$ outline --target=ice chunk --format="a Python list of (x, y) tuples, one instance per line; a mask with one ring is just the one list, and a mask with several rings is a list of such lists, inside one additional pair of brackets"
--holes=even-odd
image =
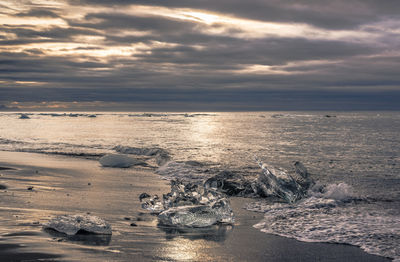
[(128, 168), (135, 165), (146, 165), (146, 163), (142, 161), (123, 155), (119, 154), (109, 154), (104, 156), (99, 159), (100, 164), (104, 167), (111, 167), (124, 168)]
[[(157, 195), (152, 196), (150, 199), (142, 204), (142, 208), (147, 210), (154, 214), (158, 214), (164, 210), (164, 204)], [(149, 195), (146, 193), (142, 193), (141, 196), (144, 194)], [(139, 200), (141, 200), (141, 199), (139, 195)]]
[(295, 162), (294, 163), (294, 172), (292, 173), (292, 177), (294, 178), (297, 183), (299, 183), (303, 190), (307, 191), (308, 189), (309, 188), (315, 184), (314, 180), (310, 177), (310, 175), (305, 167), (301, 162), (297, 161)]
[(171, 208), (168, 209), (159, 214), (158, 218), (161, 224), (170, 226), (185, 227), (205, 227), (213, 225), (217, 223), (234, 223), (233, 213), (226, 199), (219, 199), (218, 201), (214, 202), (210, 205), (205, 205), (183, 206)]
[(75, 215), (66, 215), (58, 216), (52, 219), (48, 223), (43, 224), (44, 228), (52, 229), (69, 235), (74, 235), (80, 232), (84, 232), (96, 234), (100, 234), (111, 235), (112, 233), (111, 225), (102, 219), (98, 217), (89, 215), (81, 214)]
[(150, 195), (146, 193), (143, 193), (139, 195), (139, 199), (141, 203), (143, 199), (151, 197)]
[(20, 119), (30, 119), (30, 117), (26, 114), (20, 114), (19, 120)]
[(306, 195), (309, 188), (314, 182), (309, 176), (309, 174), (304, 166), (299, 162), (294, 163), (295, 172), (289, 173), (282, 169), (277, 169), (268, 166), (260, 161), (257, 162), (262, 169), (263, 173), (259, 175), (257, 182), (253, 186), (254, 190), (261, 196), (273, 196), (281, 198), (289, 203), (293, 203), (302, 198)]
[(223, 171), (208, 179), (204, 183), (204, 188), (216, 190), (231, 196), (236, 196), (238, 195), (243, 196), (247, 196), (253, 192), (250, 181), (245, 179), (242, 175), (233, 172), (227, 171)]
[(148, 201), (142, 204), (142, 208), (148, 210), (153, 213), (159, 213), (158, 218), (161, 224), (180, 227), (206, 227), (218, 223), (234, 223), (234, 215), (229, 202), (223, 195), (217, 192), (207, 189), (203, 186), (191, 183), (183, 184), (181, 181), (171, 180), (171, 191), (163, 196), (162, 200), (155, 196)]
[(158, 166), (161, 166), (171, 160), (171, 158), (168, 152), (164, 149), (155, 147), (156, 148), (138, 148), (136, 147), (120, 146), (121, 145), (114, 147), (114, 151), (115, 150), (120, 153), (127, 154), (140, 155), (154, 157)]

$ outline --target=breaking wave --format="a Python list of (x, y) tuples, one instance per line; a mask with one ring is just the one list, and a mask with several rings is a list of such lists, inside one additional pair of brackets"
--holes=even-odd
[(310, 197), (302, 200), (293, 205), (281, 203), (270, 204), (272, 202), (257, 202), (249, 204), (246, 208), (251, 211), (264, 212), (264, 219), (254, 226), (263, 232), (274, 234), (307, 242), (323, 242), (349, 244), (360, 247), (368, 253), (392, 258), (396, 261), (400, 261), (400, 217), (391, 214), (390, 210), (377, 210), (371, 211), (368, 201), (362, 201), (362, 199), (354, 195), (351, 187), (344, 183), (328, 185), (323, 192), (316, 190), (310, 193)]

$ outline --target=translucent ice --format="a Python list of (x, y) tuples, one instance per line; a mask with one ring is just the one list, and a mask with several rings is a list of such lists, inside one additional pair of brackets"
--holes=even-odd
[(112, 233), (111, 225), (106, 222), (102, 219), (98, 217), (89, 215), (81, 214), (75, 215), (68, 215), (58, 216), (52, 219), (48, 223), (43, 224), (44, 228), (48, 228), (64, 233), (68, 235), (74, 235), (81, 231), (96, 234), (102, 234), (111, 235)]
[(161, 224), (170, 226), (185, 227), (205, 227), (210, 226), (217, 223), (234, 223), (233, 213), (226, 199), (219, 199), (219, 200), (208, 205), (181, 206), (168, 209), (159, 214), (158, 218)]
[(161, 166), (168, 162), (171, 158), (168, 152), (164, 149), (155, 147), (156, 148), (139, 148), (135, 147), (123, 146), (120, 145), (113, 148), (115, 150), (120, 153), (127, 154), (140, 155), (154, 157), (158, 166)]
[[(157, 195), (155, 195), (152, 197), (147, 201), (143, 203), (142, 204), (142, 208), (147, 210), (151, 212), (151, 213), (158, 214), (164, 210), (164, 204)], [(149, 195), (146, 193), (142, 193), (141, 196), (144, 194)], [(141, 201), (140, 195), (139, 198)]]
[(260, 161), (257, 161), (263, 172), (263, 173), (259, 175), (257, 182), (253, 184), (253, 189), (259, 194), (263, 196), (273, 196), (281, 198), (289, 203), (293, 203), (302, 198), (306, 195), (309, 188), (314, 182), (310, 177), (305, 167), (299, 162), (294, 162), (294, 166), (295, 172), (290, 173), (282, 169), (276, 169), (272, 167), (268, 166)]
[(138, 160), (132, 158), (124, 155), (118, 154), (109, 154), (104, 156), (99, 159), (100, 164), (105, 167), (107, 167), (128, 168), (134, 165), (145, 165), (145, 162)]
[(254, 193), (251, 186), (251, 182), (245, 178), (240, 174), (228, 171), (222, 171), (216, 175), (207, 179), (204, 183), (204, 187), (208, 189), (212, 189), (226, 194), (230, 196), (249, 196)]
[(165, 225), (181, 227), (206, 227), (218, 223), (234, 223), (234, 216), (229, 201), (220, 193), (207, 189), (203, 186), (191, 183), (183, 184), (181, 181), (171, 180), (171, 192), (164, 194), (162, 200), (157, 196), (154, 197), (142, 204), (142, 208), (146, 209), (153, 213), (159, 213), (158, 218), (160, 223)]

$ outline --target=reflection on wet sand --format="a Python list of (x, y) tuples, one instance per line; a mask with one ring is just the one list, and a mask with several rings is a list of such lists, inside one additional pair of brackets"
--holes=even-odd
[(227, 238), (234, 226), (229, 225), (217, 225), (205, 228), (186, 228), (164, 227), (159, 225), (158, 227), (165, 233), (166, 241), (162, 244), (164, 244), (157, 253), (164, 259), (175, 261), (210, 261), (213, 259), (207, 256), (207, 250), (216, 243), (222, 244)]
[(234, 226), (230, 225), (216, 225), (208, 227), (202, 228), (182, 228), (170, 227), (158, 225), (161, 230), (165, 232), (165, 236), (167, 240), (173, 240), (177, 238), (183, 238), (191, 240), (203, 239), (205, 240), (219, 242), (223, 242)]
[(78, 244), (94, 246), (107, 246), (110, 244), (112, 236), (110, 235), (106, 235), (94, 234), (83, 231), (79, 231), (76, 235), (69, 235), (62, 233), (56, 231), (51, 229), (44, 229), (44, 231), (54, 238), (58, 238), (58, 241), (69, 241), (74, 242)]

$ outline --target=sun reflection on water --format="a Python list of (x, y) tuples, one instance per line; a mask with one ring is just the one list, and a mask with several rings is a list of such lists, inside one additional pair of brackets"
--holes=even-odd
[[(205, 155), (195, 157), (204, 157), (213, 156), (213, 160), (218, 162), (222, 153), (220, 145), (224, 143), (224, 129), (220, 121), (216, 121), (215, 117), (210, 117), (196, 118), (196, 117), (191, 119), (190, 125), (187, 133), (187, 138), (190, 142), (188, 143), (196, 147), (203, 150), (200, 152), (207, 152)], [(202, 160), (201, 158), (197, 160)]]

